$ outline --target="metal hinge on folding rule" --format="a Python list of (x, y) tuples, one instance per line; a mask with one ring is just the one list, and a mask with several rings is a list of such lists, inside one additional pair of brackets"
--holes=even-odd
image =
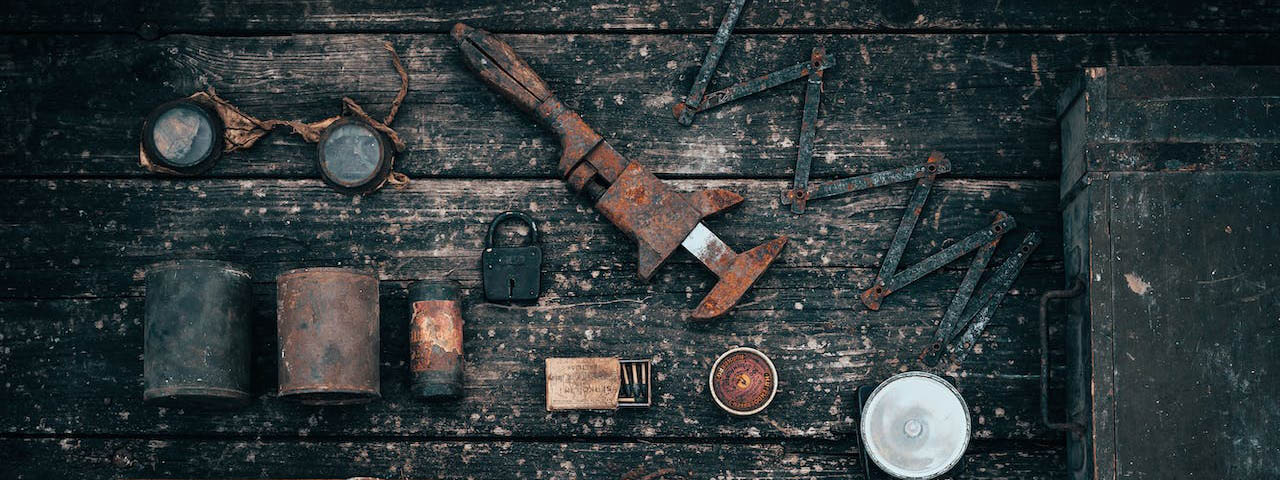
[(991, 225), (968, 236), (915, 264), (900, 271), (897, 268), (937, 175), (929, 175), (919, 180), (907, 205), (904, 214), (887, 253), (884, 258), (874, 285), (861, 294), (862, 302), (871, 310), (878, 310), (885, 297), (966, 254), (988, 244), (992, 244), (1016, 225), (1016, 219), (1004, 212), (999, 212)]
[[(703, 95), (715, 70), (746, 0), (733, 0), (715, 35), (688, 95), (673, 107), (673, 112), (680, 125), (691, 126), (695, 114), (804, 77), (809, 77), (809, 85), (806, 96), (805, 119), (816, 117), (817, 97), (821, 89), (821, 72), (831, 65), (822, 47), (813, 48), (810, 61), (796, 64), (754, 79), (741, 82), (727, 88)], [(810, 128), (809, 136), (812, 140), (812, 121), (808, 121)]]

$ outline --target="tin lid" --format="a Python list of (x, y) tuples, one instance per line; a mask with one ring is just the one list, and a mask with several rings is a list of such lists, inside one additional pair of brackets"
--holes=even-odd
[(224, 128), (221, 118), (206, 105), (190, 99), (179, 99), (162, 104), (150, 113), (144, 121), (141, 136), (142, 150), (149, 160), (182, 174), (198, 174), (210, 169), (222, 153)]
[(373, 272), (369, 270), (357, 267), (305, 267), (303, 268), (298, 268), (285, 271), (277, 275), (277, 281), (286, 277), (320, 273), (328, 273), (349, 274), (355, 276), (367, 277), (376, 280), (378, 279), (377, 275)]
[(932, 479), (944, 474), (957, 464), (965, 451), (970, 437), (970, 420), (967, 406), (957, 390), (947, 381), (930, 373), (914, 371), (895, 375), (879, 385), (866, 400), (860, 422), (860, 433), (867, 455), (883, 471), (897, 478), (919, 480)]
[(445, 279), (432, 279), (430, 280), (423, 280), (414, 282), (409, 286), (408, 295), (410, 302), (420, 301), (441, 300), (459, 300), (461, 287), (456, 281)]
[(336, 121), (326, 128), (318, 143), (318, 157), (317, 161), (322, 177), (327, 183), (345, 193), (358, 194), (375, 190), (385, 182), (391, 170), (393, 154), (391, 145), (386, 136), (364, 121), (349, 117), (345, 117)]
[(760, 412), (770, 404), (777, 391), (777, 372), (771, 360), (761, 352), (755, 349), (746, 347), (735, 347), (722, 354), (713, 364), (709, 377), (710, 391), (716, 404), (731, 414), (745, 416)]
[(246, 267), (230, 262), (216, 260), (198, 259), (175, 259), (151, 264), (146, 267), (144, 275), (173, 270), (206, 269), (222, 270), (237, 275), (247, 278), (251, 278), (251, 275)]

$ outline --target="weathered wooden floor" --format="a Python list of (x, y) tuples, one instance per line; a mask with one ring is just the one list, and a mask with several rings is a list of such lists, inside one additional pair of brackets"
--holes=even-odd
[[(0, 358), (0, 473), (7, 478), (267, 477), (520, 478), (859, 478), (852, 390), (913, 367), (960, 279), (960, 264), (895, 293), (878, 313), (865, 309), (856, 297), (872, 280), (899, 220), (909, 184), (815, 202), (803, 217), (781, 210), (777, 196), (791, 178), (803, 91), (797, 82), (701, 115), (692, 128), (679, 127), (668, 112), (691, 82), (726, 2), (609, 3), (569, 0), (490, 5), (479, 2), (380, 2), (353, 8), (331, 0), (254, 4), (206, 0), (186, 8), (128, 2), (43, 3), (0, 13)], [(1039, 425), (1036, 297), (1063, 284), (1058, 186), (1059, 144), (1053, 101), (1083, 66), (1116, 64), (1280, 64), (1280, 5), (1265, 0), (1230, 3), (1183, 2), (859, 2), (762, 0), (749, 2), (711, 88), (807, 59), (810, 47), (823, 44), (836, 63), (826, 74), (815, 148), (814, 176), (832, 178), (900, 166), (940, 149), (955, 166), (935, 187), (903, 264), (912, 262), (988, 223), (996, 209), (1016, 215), (1020, 232), (1038, 230), (1046, 237), (992, 322), (977, 354), (953, 369), (976, 423), (965, 478), (1051, 478), (1064, 472), (1065, 442)], [(640, 160), (685, 191), (721, 186), (745, 194), (748, 202), (708, 224), (734, 247), (747, 248), (785, 232), (793, 242), (733, 315), (703, 326), (683, 319), (715, 277), (681, 253), (647, 286), (635, 278), (634, 245), (555, 178), (558, 143), (466, 72), (447, 29), (459, 19), (501, 34), (583, 118), (629, 158)], [(314, 146), (280, 130), (199, 178), (175, 179), (148, 173), (137, 165), (138, 126), (150, 108), (210, 86), (252, 115), (316, 120), (336, 113), (343, 95), (383, 113), (399, 86), (380, 44), (385, 39), (397, 46), (411, 75), (411, 91), (395, 125), (410, 145), (396, 166), (414, 179), (410, 187), (351, 199), (324, 187), (313, 167)], [(255, 402), (230, 413), (165, 409), (142, 405), (142, 270), (151, 262), (190, 257), (225, 259), (250, 265), (256, 276)], [(376, 269), (382, 278), (382, 401), (351, 408), (306, 408), (275, 397), (275, 275), (287, 268), (355, 264)], [(452, 404), (417, 403), (407, 394), (407, 282), (448, 275), (466, 285), (466, 396)], [(543, 409), (542, 362), (547, 356), (654, 357), (656, 406), (635, 412), (549, 414)], [(545, 256), (543, 300), (525, 309), (483, 304), (476, 269), (487, 221), (506, 209), (525, 209), (541, 220)], [(773, 356), (782, 386), (776, 402), (759, 416), (734, 419), (715, 408), (704, 385), (710, 362), (731, 345), (754, 345)]]

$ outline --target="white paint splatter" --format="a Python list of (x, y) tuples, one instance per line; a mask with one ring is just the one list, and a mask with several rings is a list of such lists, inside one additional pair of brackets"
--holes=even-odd
[(1134, 273), (1128, 273), (1124, 275), (1128, 288), (1135, 293), (1139, 295), (1146, 295), (1152, 286)]

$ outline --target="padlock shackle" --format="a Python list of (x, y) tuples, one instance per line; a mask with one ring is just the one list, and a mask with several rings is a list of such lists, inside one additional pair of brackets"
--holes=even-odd
[(522, 212), (514, 211), (506, 211), (496, 216), (490, 225), (485, 240), (484, 248), (489, 248), (493, 247), (493, 238), (498, 225), (507, 220), (513, 218), (524, 222), (530, 227), (530, 231), (526, 238), (526, 242), (523, 246), (536, 245), (538, 238), (538, 230), (535, 221), (528, 215)]

